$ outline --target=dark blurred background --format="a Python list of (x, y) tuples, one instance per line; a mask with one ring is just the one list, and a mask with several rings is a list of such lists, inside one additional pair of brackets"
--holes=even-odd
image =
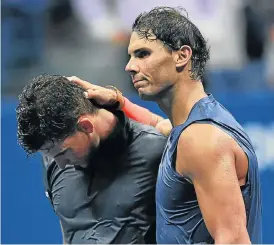
[(58, 221), (44, 193), (39, 156), (28, 158), (16, 142), (16, 129), (15, 108), (17, 104), (17, 97), (26, 83), (33, 77), (42, 73), (57, 74), (69, 76), (74, 75), (99, 85), (111, 84), (116, 86), (128, 97), (136, 103), (144, 106), (157, 113), (163, 114), (154, 103), (144, 102), (139, 99), (124, 68), (128, 60), (127, 49), (132, 23), (138, 14), (155, 6), (182, 6), (188, 11), (190, 19), (197, 25), (208, 41), (211, 48), (211, 58), (205, 78), (205, 88), (227, 107), (248, 132), (255, 146), (259, 160), (262, 179), (264, 220), (263, 218), (264, 243), (274, 243), (272, 223), (274, 216), (274, 195), (266, 196), (267, 191), (274, 186), (274, 15), (274, 0), (151, 0), (147, 1), (117, 0), (2, 0), (1, 5), (1, 58), (1, 90), (2, 94), (1, 119), (2, 141), (1, 168), (2, 204), (1, 227), (2, 243), (62, 243), (61, 235)]

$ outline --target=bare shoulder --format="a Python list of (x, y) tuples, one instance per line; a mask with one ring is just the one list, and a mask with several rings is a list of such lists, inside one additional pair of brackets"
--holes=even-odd
[(201, 151), (209, 151), (210, 152), (218, 150), (222, 150), (226, 151), (232, 147), (235, 143), (234, 139), (226, 133), (221, 129), (213, 125), (209, 124), (204, 124), (194, 123), (185, 129), (181, 135), (178, 142), (178, 149), (185, 147), (189, 150), (195, 151), (195, 149)]
[(195, 123), (186, 128), (180, 136), (178, 143), (177, 150), (176, 170), (180, 173), (187, 174), (191, 176), (195, 172), (202, 172), (211, 170), (217, 167), (217, 164), (225, 160), (232, 160), (230, 161), (233, 165), (234, 151), (235, 153), (236, 142), (226, 133), (219, 128), (213, 125), (209, 124), (203, 124)]

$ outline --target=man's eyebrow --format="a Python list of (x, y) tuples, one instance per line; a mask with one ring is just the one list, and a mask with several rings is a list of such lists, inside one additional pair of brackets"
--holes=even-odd
[[(132, 51), (133, 54), (135, 55), (139, 53), (140, 52), (145, 51), (149, 52), (150, 51), (146, 48), (139, 48), (137, 49)], [(130, 51), (128, 54), (130, 55)]]
[(62, 150), (53, 157), (55, 159), (57, 157), (59, 157), (65, 154), (69, 149), (70, 148), (67, 148)]
[(132, 52), (134, 54), (139, 51), (140, 51), (140, 47), (139, 49), (132, 50), (131, 52), (128, 51), (129, 56)]

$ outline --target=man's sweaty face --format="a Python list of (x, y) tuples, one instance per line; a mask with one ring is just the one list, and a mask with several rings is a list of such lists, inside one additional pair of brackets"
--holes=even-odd
[(151, 99), (171, 85), (171, 81), (173, 80), (176, 75), (176, 67), (173, 58), (172, 54), (168, 52), (167, 48), (165, 47), (161, 41), (152, 39), (153, 40), (147, 40), (138, 36), (137, 32), (133, 32), (129, 43), (128, 52), (130, 59), (125, 69), (125, 70), (129, 72), (132, 78), (132, 81), (140, 96), (145, 99)]
[(66, 165), (79, 165), (83, 167), (87, 165), (87, 161), (88, 157), (92, 150), (90, 142), (86, 134), (82, 132), (77, 131), (76, 133), (71, 136), (69, 136), (64, 140), (56, 142), (48, 142), (41, 150), (41, 152), (50, 158), (55, 160), (56, 164), (62, 169), (64, 169)]

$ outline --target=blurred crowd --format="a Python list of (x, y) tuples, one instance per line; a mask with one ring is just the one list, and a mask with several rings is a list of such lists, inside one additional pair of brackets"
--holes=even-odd
[(124, 68), (128, 60), (127, 49), (132, 23), (139, 13), (149, 10), (154, 6), (181, 6), (187, 10), (189, 18), (196, 24), (208, 41), (211, 52), (211, 57), (205, 78), (206, 89), (210, 92), (249, 91), (265, 91), (274, 90), (274, 0), (145, 0), (41, 0), (2, 0), (2, 68), (2, 93), (9, 95), (16, 95), (31, 78), (42, 73), (69, 75), (75, 75), (99, 85), (114, 84), (126, 94), (135, 93), (129, 77)]

